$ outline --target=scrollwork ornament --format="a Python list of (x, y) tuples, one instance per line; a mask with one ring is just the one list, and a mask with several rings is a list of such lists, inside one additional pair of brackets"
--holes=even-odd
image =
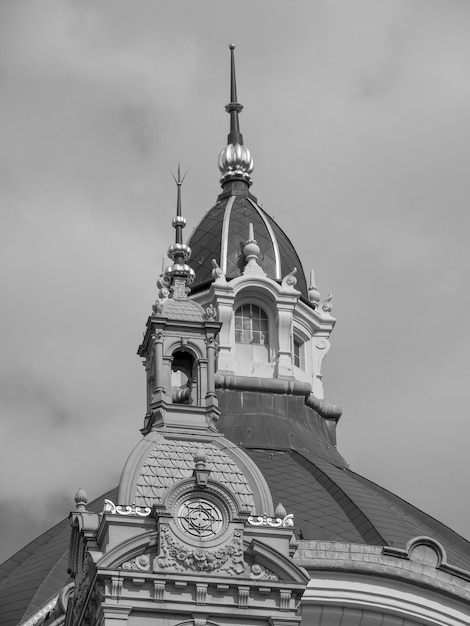
[(295, 266), (292, 271), (283, 278), (282, 283), (282, 287), (285, 288), (289, 287), (290, 288), (295, 288), (295, 287), (297, 283), (297, 279), (295, 275), (297, 273), (297, 269)]
[(102, 513), (125, 516), (133, 516), (146, 517), (150, 515), (151, 511), (150, 507), (144, 507), (136, 506), (134, 502), (132, 505), (115, 505), (112, 501), (105, 499), (104, 503), (104, 507)]
[(247, 520), (248, 524), (255, 526), (263, 526), (275, 528), (288, 528), (294, 526), (293, 514), (289, 514), (282, 518), (277, 518), (269, 517), (265, 514), (262, 516), (249, 516)]
[(219, 281), (226, 282), (225, 276), (222, 269), (220, 267), (215, 259), (212, 259), (212, 265), (213, 267), (212, 272), (212, 276), (214, 280)]
[(321, 307), (324, 312), (329, 313), (331, 312), (333, 308), (332, 301), (332, 294), (330, 293), (328, 297), (324, 300), (321, 303)]

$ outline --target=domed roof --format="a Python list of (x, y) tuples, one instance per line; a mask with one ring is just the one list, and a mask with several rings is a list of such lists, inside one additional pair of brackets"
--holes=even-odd
[(256, 197), (248, 191), (252, 183), (251, 174), (254, 168), (253, 158), (244, 143), (243, 137), (240, 131), (239, 116), (244, 107), (238, 102), (235, 75), (234, 50), (235, 46), (231, 44), (231, 76), (230, 101), (225, 107), (230, 116), (230, 131), (227, 138), (227, 145), (219, 155), (218, 164), (222, 176), (220, 180), (223, 190), (213, 208), (209, 210), (190, 236), (188, 243), (192, 251), (192, 259), (189, 264), (195, 272), (195, 280), (192, 290), (197, 291), (212, 281), (212, 260), (216, 261), (228, 280), (241, 275), (246, 264), (243, 249), (249, 237), (249, 224), (253, 224), (254, 236), (261, 253), (258, 262), (268, 276), (279, 282), (296, 268), (297, 288), (307, 300), (308, 296), (306, 279), (300, 260), (294, 247), (287, 236), (274, 220), (258, 204)]
[(293, 245), (287, 236), (274, 220), (258, 205), (257, 200), (249, 191), (245, 183), (238, 181), (225, 185), (225, 191), (219, 197), (214, 207), (210, 209), (193, 232), (188, 241), (192, 254), (189, 264), (195, 272), (194, 291), (212, 280), (213, 259), (218, 263), (228, 280), (240, 276), (245, 265), (243, 249), (248, 238), (249, 224), (253, 224), (255, 238), (261, 251), (258, 262), (269, 277), (279, 282), (296, 267), (297, 289), (307, 298), (307, 283), (300, 259)]

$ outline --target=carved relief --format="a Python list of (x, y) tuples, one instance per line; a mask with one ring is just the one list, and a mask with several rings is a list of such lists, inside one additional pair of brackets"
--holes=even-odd
[(75, 589), (73, 597), (72, 623), (74, 624), (78, 623), (78, 620), (83, 609), (90, 585), (90, 582), (88, 574), (89, 570), (89, 563), (87, 559), (84, 562), (83, 567), (79, 575), (75, 581)]
[(150, 560), (149, 556), (144, 554), (137, 557), (131, 560), (127, 561), (122, 564), (122, 568), (126, 570), (130, 570), (149, 571), (150, 569)]
[(257, 580), (272, 581), (274, 582), (279, 580), (278, 576), (269, 570), (256, 563), (251, 566), (250, 577), (253, 580)]
[(193, 548), (176, 540), (167, 526), (162, 526), (160, 537), (160, 553), (154, 561), (154, 568), (171, 568), (180, 571), (189, 571), (210, 573), (215, 571), (241, 575), (245, 570), (245, 564), (243, 556), (242, 532), (238, 530), (234, 531), (232, 538), (228, 543), (216, 549)]

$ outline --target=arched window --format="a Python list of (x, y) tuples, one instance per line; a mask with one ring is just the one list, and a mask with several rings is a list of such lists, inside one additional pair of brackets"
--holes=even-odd
[(269, 346), (269, 322), (266, 313), (258, 306), (254, 304), (244, 304), (238, 308), (235, 314), (235, 339), (236, 343)]
[(172, 390), (172, 399), (174, 403), (193, 404), (192, 392), (196, 381), (196, 370), (194, 358), (188, 352), (180, 351), (175, 351), (173, 356), (171, 382)]

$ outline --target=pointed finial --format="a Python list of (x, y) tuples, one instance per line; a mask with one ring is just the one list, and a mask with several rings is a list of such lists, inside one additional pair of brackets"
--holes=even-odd
[(274, 515), (277, 518), (283, 519), (287, 516), (287, 512), (285, 508), (281, 502), (279, 502), (275, 510)]
[(253, 160), (248, 149), (243, 144), (243, 137), (240, 131), (239, 118), (239, 114), (243, 110), (243, 106), (237, 101), (237, 93), (234, 51), (235, 47), (234, 43), (229, 45), (231, 57), (230, 101), (225, 108), (230, 116), (230, 131), (228, 135), (226, 148), (219, 154), (218, 164), (219, 168), (222, 173), (221, 183), (223, 187), (225, 182), (233, 180), (240, 180), (251, 185), (251, 179), (250, 175), (253, 170)]
[(321, 296), (315, 284), (315, 278), (313, 269), (311, 269), (310, 274), (310, 282), (308, 292), (308, 296), (309, 300), (314, 305), (315, 309), (320, 300)]
[(258, 263), (258, 258), (261, 251), (259, 247), (255, 238), (253, 224), (249, 222), (249, 228), (248, 239), (243, 249), (247, 264), (244, 271), (262, 270)]

